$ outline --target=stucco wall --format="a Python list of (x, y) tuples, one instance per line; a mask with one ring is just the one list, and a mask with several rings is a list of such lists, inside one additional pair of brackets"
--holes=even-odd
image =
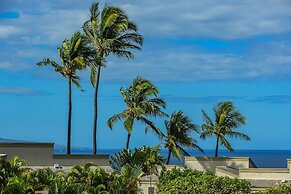
[(144, 194), (148, 194), (149, 192), (149, 187), (153, 187), (154, 189), (154, 193), (156, 193), (156, 189), (158, 182), (158, 177), (155, 175), (147, 175), (149, 176), (145, 176), (141, 178), (139, 186), (140, 191), (138, 193)]
[(105, 154), (97, 155), (82, 155), (78, 154), (68, 155), (54, 155), (54, 143), (17, 143), (13, 142), (11, 143), (0, 143), (0, 153), (4, 153), (7, 154), (7, 158), (9, 161), (12, 157), (17, 156), (27, 161), (30, 166), (53, 166), (54, 164), (58, 164), (62, 166), (73, 166), (78, 164), (83, 165), (89, 162), (93, 162), (100, 166), (109, 166), (109, 155)]
[(88, 155), (79, 154), (69, 155), (62, 155), (57, 154), (53, 155), (53, 160), (54, 164), (58, 164), (62, 166), (72, 166), (77, 164), (82, 165), (86, 164), (87, 163), (92, 162), (100, 166), (108, 166), (109, 164), (109, 154)]
[(251, 169), (239, 169), (239, 178), (244, 179), (251, 179), (270, 180), (290, 180), (291, 178), (290, 174), (289, 169), (285, 168), (261, 168), (253, 169), (249, 168)]
[(140, 190), (139, 193), (144, 194), (148, 194), (149, 192), (149, 187), (154, 187), (154, 193), (156, 193), (156, 189), (158, 182), (159, 181), (152, 181), (151, 183), (148, 181), (141, 181), (139, 187)]
[(235, 168), (224, 166), (217, 166), (216, 169), (215, 175), (220, 176), (224, 176), (232, 178), (238, 178), (239, 176), (239, 170)]
[(248, 157), (220, 157), (216, 158), (212, 157), (185, 157), (185, 165), (192, 169), (196, 169), (197, 170), (213, 172), (215, 173), (215, 170), (217, 166), (229, 166), (237, 168), (247, 168), (255, 166)]
[(28, 165), (35, 165), (42, 166), (53, 165), (53, 154), (54, 144), (52, 143), (0, 143), (0, 153), (6, 153), (7, 155), (7, 159), (11, 159), (12, 157), (17, 156), (25, 160), (30, 164)]

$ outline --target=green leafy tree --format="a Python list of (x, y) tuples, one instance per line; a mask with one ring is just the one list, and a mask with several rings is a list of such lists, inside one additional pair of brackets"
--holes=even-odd
[(112, 129), (115, 123), (119, 121), (123, 120), (123, 125), (128, 134), (125, 148), (128, 149), (130, 141), (132, 131), (133, 131), (134, 122), (137, 121), (146, 124), (146, 133), (148, 129), (152, 129), (158, 137), (163, 137), (161, 132), (148, 117), (168, 116), (161, 110), (167, 106), (163, 99), (157, 97), (159, 93), (158, 89), (149, 81), (140, 77), (138, 77), (133, 80), (132, 85), (125, 89), (121, 87), (120, 91), (127, 108), (120, 113), (113, 115), (107, 122), (110, 129)]
[(204, 139), (214, 136), (216, 138), (216, 142), (215, 157), (219, 156), (218, 155), (218, 150), (219, 144), (223, 145), (225, 147), (230, 151), (234, 151), (233, 147), (231, 146), (229, 141), (225, 138), (229, 137), (234, 138), (238, 138), (242, 140), (250, 140), (250, 137), (243, 133), (234, 130), (247, 123), (246, 122), (246, 118), (241, 114), (239, 110), (235, 108), (232, 102), (228, 101), (224, 102), (220, 102), (217, 106), (213, 108), (213, 110), (215, 114), (215, 120), (212, 120), (207, 113), (203, 110), (202, 110), (204, 122), (205, 122), (202, 126), (203, 133), (202, 131), (201, 136), (201, 138)]
[(169, 164), (171, 153), (175, 157), (180, 160), (182, 154), (185, 155), (189, 156), (188, 152), (182, 147), (194, 148), (200, 151), (204, 151), (197, 145), (197, 142), (191, 137), (191, 133), (194, 132), (199, 133), (199, 128), (197, 125), (193, 124), (189, 117), (184, 114), (180, 109), (180, 111), (172, 113), (172, 114), (169, 121), (164, 121), (167, 132), (165, 136), (165, 146), (168, 150), (168, 155), (166, 164)]
[(94, 111), (93, 134), (93, 153), (96, 154), (97, 150), (96, 133), (97, 135), (97, 119), (98, 93), (101, 69), (101, 67), (106, 66), (106, 58), (111, 54), (112, 54), (118, 57), (125, 57), (129, 59), (133, 59), (134, 57), (133, 53), (129, 50), (140, 50), (140, 45), (142, 45), (143, 40), (141, 35), (138, 32), (137, 26), (133, 22), (129, 20), (127, 15), (121, 8), (107, 5), (100, 11), (99, 8), (99, 3), (94, 3), (90, 9), (90, 19), (86, 21), (83, 25), (83, 29), (87, 42), (89, 46), (94, 52), (92, 56), (93, 62), (92, 60), (90, 64), (91, 70), (91, 82), (94, 88), (95, 86), (94, 99)]
[(82, 90), (79, 82), (80, 78), (76, 74), (77, 71), (86, 68), (86, 64), (88, 63), (87, 57), (90, 56), (90, 50), (87, 48), (82, 40), (80, 32), (76, 32), (71, 39), (65, 39), (62, 43), (62, 47), (58, 49), (59, 56), (61, 60), (62, 64), (60, 66), (58, 63), (47, 58), (36, 64), (39, 66), (52, 66), (56, 72), (60, 73), (62, 76), (68, 80), (68, 121), (67, 150), (67, 154), (71, 154), (71, 131), (72, 109), (72, 82), (78, 89)]

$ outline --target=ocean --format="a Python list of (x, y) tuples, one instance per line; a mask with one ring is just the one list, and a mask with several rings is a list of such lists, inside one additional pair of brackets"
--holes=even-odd
[[(262, 168), (286, 168), (287, 166), (287, 159), (290, 158), (291, 160), (291, 150), (237, 150), (234, 152), (230, 152), (227, 150), (219, 150), (219, 157), (250, 157), (256, 165), (257, 167)], [(210, 149), (205, 149), (204, 153), (198, 152), (195, 150), (187, 150), (190, 155), (193, 156), (214, 156), (214, 150)], [(72, 154), (90, 154), (92, 153), (92, 149), (86, 148), (73, 148), (72, 150)], [(98, 148), (97, 153), (102, 154), (108, 154), (113, 155), (121, 150), (122, 149), (99, 149)], [(66, 152), (65, 148), (55, 148), (55, 154), (63, 154)], [(184, 164), (184, 160), (180, 161), (177, 160), (172, 157), (170, 163), (173, 164)], [(161, 154), (166, 158), (167, 154), (167, 150), (161, 150)]]

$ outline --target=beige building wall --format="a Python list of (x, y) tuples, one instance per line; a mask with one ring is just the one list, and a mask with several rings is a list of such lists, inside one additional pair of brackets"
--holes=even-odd
[(1, 141), (0, 146), (0, 153), (4, 153), (7, 154), (7, 159), (11, 159), (12, 157), (17, 156), (27, 161), (30, 165), (35, 166), (33, 165), (42, 166), (48, 166), (53, 165), (53, 155), (54, 143), (2, 143)]
[(194, 169), (202, 171), (206, 171), (215, 173), (217, 165), (218, 166), (228, 166), (236, 168), (250, 168), (255, 167), (255, 165), (251, 160), (250, 158), (246, 157), (220, 157), (216, 158), (212, 157), (185, 157), (185, 165), (192, 169)]
[(235, 168), (224, 166), (217, 166), (215, 171), (215, 175), (220, 176), (224, 176), (232, 178), (238, 178), (239, 176), (239, 170)]
[(285, 168), (284, 169), (280, 168), (258, 168), (256, 169), (239, 169), (239, 178), (244, 179), (248, 179), (248, 180), (252, 179), (269, 180), (291, 180), (291, 173), (290, 175), (289, 169)]
[(109, 154), (87, 155), (89, 154), (84, 155), (82, 154), (64, 155), (55, 154), (54, 156), (53, 154), (53, 160), (54, 164), (58, 164), (61, 166), (72, 166), (77, 164), (82, 165), (86, 164), (87, 163), (92, 162), (99, 166), (109, 166)]
[(0, 142), (0, 154), (7, 154), (7, 158), (9, 161), (12, 157), (17, 156), (21, 159), (26, 160), (30, 166), (39, 166), (37, 167), (46, 166), (53, 166), (54, 164), (58, 164), (61, 166), (73, 166), (78, 164), (83, 165), (89, 162), (93, 162), (99, 166), (109, 166), (109, 154), (88, 155), (88, 154), (84, 155), (80, 154), (64, 155), (65, 154), (59, 155), (54, 155), (54, 143), (24, 143), (14, 142), (4, 143)]
[[(155, 175), (150, 175), (148, 176), (142, 177), (140, 181), (139, 190), (140, 188), (139, 193), (142, 194), (152, 194), (156, 193), (156, 190), (158, 182), (158, 177)], [(150, 193), (149, 191), (150, 187), (152, 187), (151, 190), (152, 188), (151, 192), (154, 191), (154, 193)]]

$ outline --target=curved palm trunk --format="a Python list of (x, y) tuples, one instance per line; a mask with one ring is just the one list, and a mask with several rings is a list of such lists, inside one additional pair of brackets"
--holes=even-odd
[(129, 144), (131, 136), (130, 132), (129, 134), (128, 132), (126, 144), (126, 149), (129, 149)]
[(218, 151), (219, 141), (219, 137), (217, 135), (216, 140), (216, 144), (215, 157), (218, 157)]
[(96, 154), (97, 152), (97, 126), (98, 110), (98, 95), (99, 85), (100, 77), (101, 67), (99, 64), (97, 70), (96, 84), (94, 96), (94, 113), (93, 130), (93, 154)]
[(70, 154), (71, 152), (71, 126), (72, 110), (72, 91), (71, 84), (71, 80), (69, 77), (68, 82), (68, 93), (69, 91), (68, 98), (68, 128), (67, 145), (67, 154)]
[(171, 154), (171, 150), (172, 149), (168, 148), (168, 153), (166, 165), (169, 165)]

